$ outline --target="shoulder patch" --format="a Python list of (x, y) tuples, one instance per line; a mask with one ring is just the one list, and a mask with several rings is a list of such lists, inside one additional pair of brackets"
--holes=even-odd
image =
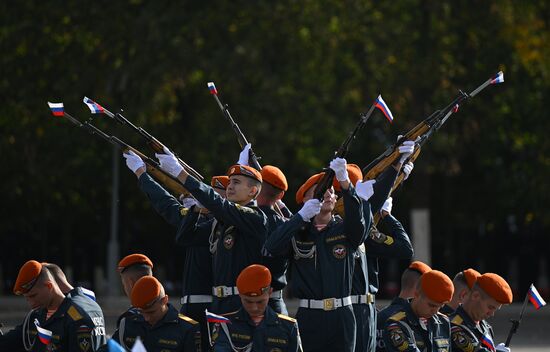
[(401, 328), (398, 323), (392, 323), (386, 328), (389, 335), (389, 339), (393, 346), (399, 351), (406, 351), (409, 347), (409, 346), (413, 345), (409, 339), (405, 334), (405, 333)]
[(456, 350), (464, 352), (474, 352), (478, 343), (471, 335), (458, 326), (454, 326), (451, 330), (451, 338), (453, 345), (453, 350), (457, 349)]
[(67, 311), (67, 313), (70, 317), (72, 320), (77, 321), (82, 319), (83, 318), (82, 316), (74, 306), (71, 306)]
[(457, 325), (458, 325), (462, 324), (463, 320), (463, 319), (460, 315), (456, 315), (453, 319), (452, 317), (451, 323)]
[(182, 314), (178, 314), (178, 317), (183, 320), (190, 323), (196, 325), (194, 324), (198, 324), (198, 322), (187, 316)]
[(394, 242), (394, 240), (392, 236), (387, 235), (386, 238), (383, 243), (387, 245), (392, 245)]
[(406, 316), (406, 312), (402, 311), (399, 312), (393, 315), (388, 319), (390, 320), (399, 321), (405, 318)]
[(294, 323), (296, 323), (297, 320), (296, 319), (283, 314), (279, 314), (278, 312), (277, 316), (281, 319)]
[(182, 216), (186, 216), (189, 211), (189, 208), (187, 208), (181, 207), (180, 209), (180, 213)]

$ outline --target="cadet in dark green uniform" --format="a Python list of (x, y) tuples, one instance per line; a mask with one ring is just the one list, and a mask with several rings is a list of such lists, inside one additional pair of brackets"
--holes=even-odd
[(376, 347), (376, 351), (380, 352), (385, 351), (385, 342), (383, 338), (383, 333), (385, 326), (387, 320), (409, 303), (409, 299), (415, 296), (419, 281), (422, 275), (432, 270), (428, 265), (420, 261), (413, 261), (404, 271), (401, 276), (401, 283), (399, 295), (391, 301), (390, 305), (381, 310), (377, 315)]
[(19, 338), (13, 340), (14, 336), (19, 334), (17, 330), (13, 333), (8, 334), (8, 346), (0, 338), (0, 346), (3, 351), (71, 351), (96, 351), (106, 343), (103, 313), (95, 301), (82, 294), (75, 295), (68, 297), (63, 294), (49, 270), (37, 261), (32, 260), (25, 263), (20, 270), (14, 288), (14, 294), (23, 295), (33, 310), (27, 316), (21, 327)]
[(262, 265), (254, 264), (244, 269), (237, 279), (237, 286), (243, 307), (235, 312), (225, 314), (231, 323), (216, 324), (214, 351), (219, 352), (245, 351), (264, 352), (279, 351), (277, 352), (289, 351), (296, 352), (301, 350), (301, 345), (298, 327), (296, 320), (285, 315), (276, 313), (273, 309), (268, 306), (269, 297), (273, 290), (270, 286), (272, 278), (268, 268)]
[(478, 277), (482, 275), (479, 272), (471, 268), (458, 272), (453, 279), (454, 291), (453, 296), (450, 302), (446, 304), (440, 309), (440, 313), (442, 313), (448, 316), (452, 315), (454, 312), (469, 294)]
[(215, 313), (224, 313), (236, 310), (240, 305), (238, 289), (234, 286), (239, 273), (248, 265), (262, 262), (261, 250), (267, 235), (267, 218), (255, 204), (255, 199), (261, 188), (262, 177), (258, 171), (245, 165), (235, 165), (230, 168), (228, 174), (230, 181), (226, 191), (226, 199), (222, 198), (209, 186), (200, 182), (186, 172), (181, 166), (173, 154), (166, 150), (167, 154), (157, 154), (162, 168), (173, 176), (178, 178), (193, 197), (212, 213), (216, 220), (211, 246), (213, 254), (213, 285), (212, 289), (213, 299), (211, 310)]
[(301, 210), (288, 221), (278, 227), (269, 237), (265, 245), (266, 253), (277, 256), (292, 256), (290, 287), (294, 296), (300, 298), (297, 316), (300, 327), (304, 351), (353, 351), (355, 346), (355, 321), (350, 298), (354, 261), (354, 253), (364, 240), (369, 223), (363, 216), (363, 204), (356, 194), (354, 188), (349, 181), (345, 159), (336, 158), (330, 164), (341, 187), (344, 200), (345, 220), (332, 215), (336, 202), (336, 197), (332, 187), (326, 191), (322, 203), (313, 197), (317, 182), (321, 179), (322, 174), (313, 175), (299, 189), (296, 197), (299, 204), (306, 200)]
[(405, 304), (386, 321), (383, 333), (386, 351), (413, 352), (423, 351), (427, 352), (438, 351), (451, 351), (450, 332), (450, 324), (448, 319), (445, 315), (438, 313), (440, 307), (451, 299), (453, 292), (452, 282), (448, 276), (438, 270), (432, 270), (422, 275), (414, 295), (410, 303)]
[(466, 352), (473, 351), (492, 352), (496, 351), (507, 352), (511, 350), (502, 343), (495, 347), (493, 330), (486, 320), (494, 315), (497, 310), (503, 305), (510, 304), (513, 300), (513, 295), (510, 287), (506, 281), (498, 275), (493, 273), (487, 273), (478, 277), (471, 290), (463, 302), (450, 317), (451, 323), (452, 351)]
[(137, 338), (139, 336), (148, 352), (176, 351), (182, 352), (201, 351), (201, 336), (199, 323), (180, 313), (169, 303), (163, 287), (157, 279), (151, 276), (146, 276), (138, 280), (133, 287), (131, 295), (132, 305), (138, 309), (141, 314), (123, 318), (119, 332), (119, 336), (115, 340), (126, 348), (131, 349)]

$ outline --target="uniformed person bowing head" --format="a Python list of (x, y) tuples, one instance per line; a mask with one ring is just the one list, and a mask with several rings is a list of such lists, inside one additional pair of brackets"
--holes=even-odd
[(486, 320), (491, 317), (504, 305), (512, 303), (513, 295), (510, 287), (506, 281), (498, 275), (493, 273), (485, 273), (477, 278), (475, 283), (463, 302), (450, 317), (452, 328), (452, 344), (453, 350), (460, 351), (503, 351), (508, 352), (511, 350), (502, 343), (495, 346), (493, 330)]
[(440, 310), (440, 312), (448, 316), (452, 314), (464, 300), (471, 290), (478, 278), (481, 274), (474, 269), (471, 268), (458, 272), (453, 279), (453, 284), (455, 289), (451, 301), (443, 306)]
[(178, 312), (168, 301), (168, 296), (160, 282), (152, 276), (144, 276), (136, 282), (132, 290), (131, 297), (132, 305), (140, 311), (141, 315), (125, 318), (124, 327), (119, 329), (119, 343), (127, 348), (131, 349), (137, 337), (141, 338), (145, 347), (148, 352), (163, 351), (201, 351), (201, 338), (199, 324), (190, 318)]
[(269, 298), (272, 291), (271, 284), (271, 274), (268, 268), (262, 265), (254, 264), (245, 268), (239, 275), (236, 283), (242, 304), (241, 308), (234, 312), (225, 314), (231, 323), (217, 325), (214, 329), (214, 351), (232, 351), (236, 350), (251, 351), (297, 351), (301, 349), (298, 327), (296, 320), (285, 315), (276, 313), (268, 304)]
[(432, 270), (423, 274), (418, 283), (412, 300), (406, 304), (386, 321), (383, 336), (386, 351), (450, 351), (450, 324), (448, 319), (445, 315), (438, 313), (439, 308), (451, 299), (454, 289), (451, 279), (440, 271)]
[(120, 260), (117, 267), (118, 272), (119, 272), (124, 290), (128, 298), (131, 298), (131, 293), (133, 286), (137, 280), (144, 276), (152, 276), (153, 263), (146, 255), (139, 253), (134, 253), (127, 256)]

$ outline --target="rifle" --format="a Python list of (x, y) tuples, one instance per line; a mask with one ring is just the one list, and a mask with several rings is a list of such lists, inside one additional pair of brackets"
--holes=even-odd
[[(165, 145), (141, 127), (136, 126), (122, 115), (122, 109), (117, 113), (113, 113), (87, 97), (84, 97), (83, 102), (91, 108), (93, 114), (98, 113), (103, 113), (123, 125), (126, 125), (139, 134), (144, 138), (149, 146), (155, 153), (164, 154)], [(179, 157), (175, 155), (179, 163), (186, 171), (189, 174), (201, 181), (205, 180), (203, 176)], [(94, 106), (94, 111), (90, 105), (90, 104)]]
[(491, 84), (500, 83), (503, 81), (503, 74), (501, 70), (497, 74), (486, 81), (470, 93), (466, 93), (460, 90), (458, 96), (449, 104), (444, 108), (433, 113), (427, 118), (421, 122), (399, 139), (396, 143), (389, 147), (378, 157), (365, 167), (363, 168), (364, 180), (374, 179), (399, 158), (399, 153), (398, 148), (404, 141), (411, 140), (415, 141), (419, 137), (425, 141), (444, 124), (453, 113), (457, 112), (461, 104), (465, 103), (468, 99), (472, 98), (485, 88)]
[(148, 157), (135, 148), (124, 142), (115, 136), (109, 135), (90, 123), (90, 121), (81, 122), (69, 114), (61, 107), (61, 111), (55, 111), (52, 109), (54, 116), (61, 116), (66, 118), (75, 125), (86, 130), (93, 135), (97, 135), (108, 142), (117, 146), (124, 152), (132, 151), (138, 155), (144, 162), (146, 167), (146, 171), (154, 178), (172, 192), (172, 194), (178, 197), (183, 194), (185, 196), (191, 194), (186, 190), (178, 179), (173, 177), (161, 169), (158, 162)]

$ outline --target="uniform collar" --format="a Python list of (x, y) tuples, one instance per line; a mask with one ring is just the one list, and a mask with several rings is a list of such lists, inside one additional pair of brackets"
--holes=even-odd
[(241, 307), (237, 313), (235, 317), (235, 319), (241, 321), (245, 321), (250, 325), (256, 327), (257, 327), (264, 324), (269, 325), (273, 325), (277, 324), (277, 316), (275, 312), (268, 306), (267, 305), (266, 308), (263, 319), (259, 325), (255, 325), (248, 313), (245, 309)]
[(178, 316), (179, 314), (177, 310), (169, 303), (168, 302), (167, 307), (168, 309), (166, 313), (163, 318), (160, 319), (155, 325), (151, 327), (153, 329), (160, 326), (165, 325), (163, 324), (177, 323), (179, 318)]
[(457, 308), (456, 313), (462, 317), (466, 326), (473, 329), (477, 329), (480, 333), (484, 334), (486, 330), (489, 330), (488, 324), (483, 320), (479, 321), (479, 325), (474, 322), (470, 317), (467, 312), (463, 309), (462, 305), (461, 305)]

